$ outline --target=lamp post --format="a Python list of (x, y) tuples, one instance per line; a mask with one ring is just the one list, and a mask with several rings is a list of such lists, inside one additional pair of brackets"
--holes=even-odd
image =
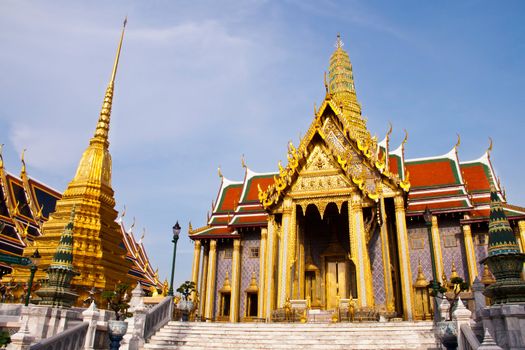
[(440, 288), (437, 280), (436, 271), (436, 266), (434, 253), (434, 249), (432, 235), (432, 213), (427, 206), (424, 212), (423, 216), (427, 230), (429, 244), (431, 261), (432, 273), (432, 279), (430, 288), (432, 289), (434, 298), (434, 323), (439, 321), (437, 296)]
[(25, 300), (25, 306), (28, 306), (30, 299), (31, 292), (35, 273), (36, 273), (39, 262), (41, 257), (38, 251), (38, 249), (36, 249), (34, 253), (31, 255), (31, 259), (32, 263), (30, 270), (30, 276), (28, 284), (28, 289)]
[(169, 292), (168, 290), (168, 295), (173, 296), (173, 291), (174, 293), (173, 286), (174, 275), (175, 269), (176, 251), (177, 243), (181, 229), (180, 224), (179, 226), (178, 220), (175, 225), (174, 225), (172, 229), (173, 231), (173, 238), (172, 242), (174, 243), (173, 257), (172, 264), (171, 278)]

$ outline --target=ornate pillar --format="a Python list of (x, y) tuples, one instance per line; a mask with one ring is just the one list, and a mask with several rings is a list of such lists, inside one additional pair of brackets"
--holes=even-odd
[(217, 253), (216, 251), (217, 241), (213, 239), (210, 242), (209, 254), (208, 263), (208, 268), (206, 292), (205, 317), (208, 321), (209, 320), (213, 319), (214, 313), (215, 290), (216, 270)]
[(265, 295), (267, 291), (265, 287), (266, 261), (267, 257), (266, 250), (268, 231), (268, 228), (261, 228), (261, 234), (259, 252), (259, 280), (258, 303), (258, 313), (257, 318), (263, 318), (265, 314), (264, 312), (265, 302), (264, 304), (265, 299)]
[(207, 288), (208, 263), (209, 257), (209, 245), (203, 245), (203, 256), (202, 260), (203, 260), (202, 266), (201, 277), (200, 292), (200, 296), (199, 315), (202, 316), (204, 315), (207, 295), (206, 296)]
[(276, 232), (275, 222), (274, 221), (273, 216), (269, 216), (268, 221), (268, 229), (267, 252), (265, 271), (266, 288), (265, 289), (265, 305), (264, 310), (267, 321), (271, 319), (271, 313), (275, 306), (274, 300), (275, 300), (276, 287), (274, 284), (274, 278), (276, 258), (276, 249), (278, 242), (278, 238)]
[[(518, 243), (520, 247), (521, 252), (524, 253), (525, 253), (525, 220), (521, 220), (518, 222), (519, 232), (519, 238)], [(522, 274), (522, 278), (525, 277), (525, 265), (524, 263)]]
[(473, 241), (470, 224), (466, 224), (462, 226), (464, 235), (465, 250), (466, 252), (468, 270), (469, 276), (468, 281), (471, 286), (476, 277), (478, 277), (478, 270)]
[(397, 195), (394, 199), (396, 219), (397, 238), (401, 281), (400, 281), (403, 298), (403, 306), (404, 318), (407, 320), (413, 320), (413, 300), (412, 277), (409, 252), (408, 239), (408, 235), (406, 223), (404, 200), (403, 195)]
[(291, 226), (291, 215), (292, 217), (291, 199), (286, 198), (283, 204), (282, 225), (280, 234), (279, 247), (279, 262), (278, 275), (277, 298), (277, 303), (279, 308), (283, 308), (287, 297), (289, 297), (289, 287), (288, 283), (290, 274), (289, 269), (289, 246)]
[(525, 253), (525, 220), (521, 220), (518, 222), (519, 232), (519, 242), (520, 249), (522, 253)]
[(431, 229), (432, 235), (432, 239), (434, 250), (434, 254), (436, 266), (436, 271), (437, 279), (439, 280), (442, 278), (444, 270), (443, 255), (442, 256), (441, 242), (437, 216), (433, 215), (432, 218), (432, 225)]
[[(195, 284), (195, 287), (198, 288), (199, 271), (200, 263), (201, 244), (200, 240), (196, 240), (194, 243), (194, 254), (192, 268), (192, 280)], [(200, 295), (199, 298), (201, 297)]]
[(230, 310), (230, 322), (238, 322), (239, 318), (240, 288), (240, 263), (241, 265), (240, 256), (240, 252), (241, 242), (240, 238), (238, 238), (233, 241), (232, 265), (231, 269), (232, 273), (231, 295)]
[(349, 206), (349, 227), (350, 236), (352, 261), (355, 263), (358, 297), (359, 306), (363, 307), (367, 306), (372, 307), (374, 303), (371, 268), (370, 267), (370, 261), (366, 239), (366, 236), (363, 217), (361, 197), (359, 193), (353, 193), (351, 199)]
[(297, 275), (297, 263), (296, 265), (297, 257), (297, 248), (298, 244), (297, 239), (296, 209), (295, 203), (292, 203), (289, 219), (287, 252), (286, 275), (286, 289), (285, 298), (293, 299), (294, 291), (293, 287), (294, 285), (295, 276)]
[(386, 307), (389, 312), (395, 311), (395, 301), (392, 280), (391, 262), (388, 235), (388, 226), (387, 222), (388, 218), (386, 212), (384, 198), (382, 198), (379, 204), (381, 209), (381, 218), (382, 224), (380, 230), (382, 257), (384, 275), (385, 297), (385, 301)]

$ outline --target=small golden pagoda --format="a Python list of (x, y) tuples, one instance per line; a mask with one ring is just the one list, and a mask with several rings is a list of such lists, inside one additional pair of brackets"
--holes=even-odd
[[(48, 278), (44, 271), (51, 263), (64, 228), (68, 223), (71, 211), (75, 206), (74, 229), (73, 267), (80, 274), (73, 279), (72, 286), (81, 300), (87, 297), (89, 291), (94, 287), (100, 290), (113, 289), (118, 282), (128, 282), (129, 278), (127, 274), (131, 264), (126, 258), (126, 250), (121, 244), (122, 238), (115, 208), (114, 192), (111, 185), (112, 164), (108, 138), (111, 112), (116, 74), (126, 25), (125, 20), (123, 27), (109, 84), (106, 91), (95, 132), (81, 158), (75, 176), (68, 186), (61, 199), (57, 201), (55, 211), (43, 225), (42, 230), (43, 234), (35, 239), (33, 247), (27, 247), (24, 251), (24, 256), (30, 256), (37, 248), (42, 256), (41, 263), (35, 276), (36, 280)], [(16, 268), (8, 279), (23, 283), (27, 282), (29, 275), (29, 269)]]

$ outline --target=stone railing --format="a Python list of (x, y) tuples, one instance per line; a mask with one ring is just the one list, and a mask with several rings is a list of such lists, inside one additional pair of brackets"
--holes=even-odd
[(173, 297), (169, 296), (166, 296), (163, 301), (158, 304), (150, 309), (146, 315), (144, 323), (144, 332), (143, 334), (145, 340), (150, 337), (163, 326), (168, 323), (171, 319), (173, 311)]
[(459, 327), (458, 332), (458, 343), (461, 343), (462, 345), (460, 349), (463, 350), (476, 350), (480, 347), (480, 343), (470, 326), (467, 324), (463, 324)]
[(45, 339), (41, 341), (30, 346), (28, 350), (79, 350), (84, 348), (85, 339), (89, 324), (87, 322), (83, 322), (75, 326), (50, 338)]

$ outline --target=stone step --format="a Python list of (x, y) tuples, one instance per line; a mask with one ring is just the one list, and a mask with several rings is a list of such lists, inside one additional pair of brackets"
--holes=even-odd
[(171, 321), (148, 340), (142, 349), (174, 349), (183, 350), (190, 349), (194, 350), (203, 349), (247, 349), (251, 350), (268, 349), (311, 349), (315, 350), (342, 349), (384, 349), (388, 350), (401, 349), (437, 349), (431, 322), (341, 323), (310, 324), (270, 323), (223, 323), (177, 322)]

